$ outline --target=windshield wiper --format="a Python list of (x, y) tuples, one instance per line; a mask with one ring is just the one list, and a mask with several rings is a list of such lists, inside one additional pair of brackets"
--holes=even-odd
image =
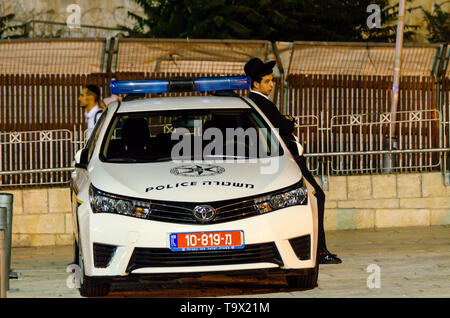
[(133, 163), (137, 162), (137, 160), (133, 158), (109, 158), (108, 157), (107, 162), (112, 162), (129, 163)]
[(226, 155), (208, 155), (203, 157), (207, 158), (205, 157), (216, 158), (222, 158), (224, 159), (228, 158), (235, 159), (255, 159), (253, 158), (252, 158), (245, 156)]
[(157, 157), (149, 159), (150, 162), (168, 161), (172, 160), (172, 157), (170, 156), (164, 156), (160, 157)]

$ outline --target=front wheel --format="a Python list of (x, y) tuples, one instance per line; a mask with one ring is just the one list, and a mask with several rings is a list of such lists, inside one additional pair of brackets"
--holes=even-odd
[(80, 275), (81, 273), (80, 282), (80, 286), (79, 290), (81, 296), (86, 297), (100, 297), (105, 296), (109, 293), (110, 289), (110, 284), (95, 278), (91, 277), (85, 275), (84, 266), (84, 261), (81, 248), (74, 239), (74, 250), (75, 258), (80, 268)]
[(286, 276), (286, 280), (289, 286), (289, 287), (293, 288), (308, 289), (312, 289), (318, 286), (317, 281), (318, 281), (319, 267), (319, 260), (318, 255), (317, 253), (316, 260), (316, 264), (314, 268), (308, 269), (307, 273), (304, 275), (288, 275)]
[(312, 289), (317, 286), (318, 275), (319, 269), (317, 265), (315, 268), (309, 269), (306, 275), (290, 275), (286, 276), (286, 280), (290, 288)]
[(83, 281), (80, 285), (80, 295), (84, 297), (101, 297), (105, 296), (109, 293), (110, 289), (110, 287), (109, 283), (107, 283), (103, 282), (91, 277), (85, 276), (83, 272)]

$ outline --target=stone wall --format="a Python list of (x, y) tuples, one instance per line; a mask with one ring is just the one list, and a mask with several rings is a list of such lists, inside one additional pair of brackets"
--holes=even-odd
[[(443, 185), (440, 172), (427, 173), (395, 174), (358, 176), (335, 176), (329, 178), (329, 191), (325, 191), (327, 197), (324, 224), (325, 230), (345, 230), (352, 229), (439, 225), (450, 224), (450, 188)], [(7, 191), (2, 192), (14, 193), (12, 247), (54, 245), (72, 245), (72, 224), (70, 190), (66, 188), (50, 188), (48, 189), (34, 189)]]
[(70, 192), (69, 188), (49, 188), (47, 189), (29, 189), (25, 190), (3, 191), (14, 194), (13, 205), (12, 247), (56, 245), (72, 245), (73, 233)]
[(450, 187), (443, 185), (440, 172), (427, 173), (387, 174), (360, 176), (335, 176), (329, 178), (329, 190), (326, 194), (326, 200), (324, 224), (325, 230), (338, 230), (414, 226), (424, 226), (450, 224)]

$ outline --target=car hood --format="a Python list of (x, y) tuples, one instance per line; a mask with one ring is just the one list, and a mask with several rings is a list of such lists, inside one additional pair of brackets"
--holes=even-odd
[(209, 202), (247, 197), (274, 191), (291, 185), (299, 181), (301, 177), (300, 169), (292, 158), (285, 156), (271, 158), (259, 159), (255, 162), (226, 162), (218, 163), (212, 162), (176, 163), (172, 161), (166, 162), (121, 164), (100, 162), (96, 163), (90, 174), (92, 185), (100, 190), (114, 194), (138, 198), (169, 201), (190, 202)]

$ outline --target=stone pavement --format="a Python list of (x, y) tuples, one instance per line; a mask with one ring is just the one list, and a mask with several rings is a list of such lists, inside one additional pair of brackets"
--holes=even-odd
[[(189, 279), (141, 284), (113, 285), (110, 297), (213, 297), (217, 296), (236, 297), (335, 297), (450, 297), (450, 226), (433, 226), (429, 227), (412, 227), (362, 230), (330, 231), (326, 233), (328, 246), (331, 251), (337, 253), (344, 261), (339, 265), (320, 265), (318, 288), (310, 290), (302, 290), (289, 289), (284, 280), (276, 279), (258, 280), (250, 278), (231, 279), (226, 277), (205, 277), (195, 280)], [(19, 280), (10, 280), (10, 290), (6, 296), (11, 298), (26, 297), (80, 297), (78, 291), (67, 287), (66, 282), (69, 275), (66, 269), (72, 258), (72, 246), (55, 246), (51, 247), (13, 248), (12, 255), (12, 269), (19, 274)], [(376, 288), (376, 269), (379, 269), (379, 288)], [(371, 271), (367, 272), (368, 266)]]

